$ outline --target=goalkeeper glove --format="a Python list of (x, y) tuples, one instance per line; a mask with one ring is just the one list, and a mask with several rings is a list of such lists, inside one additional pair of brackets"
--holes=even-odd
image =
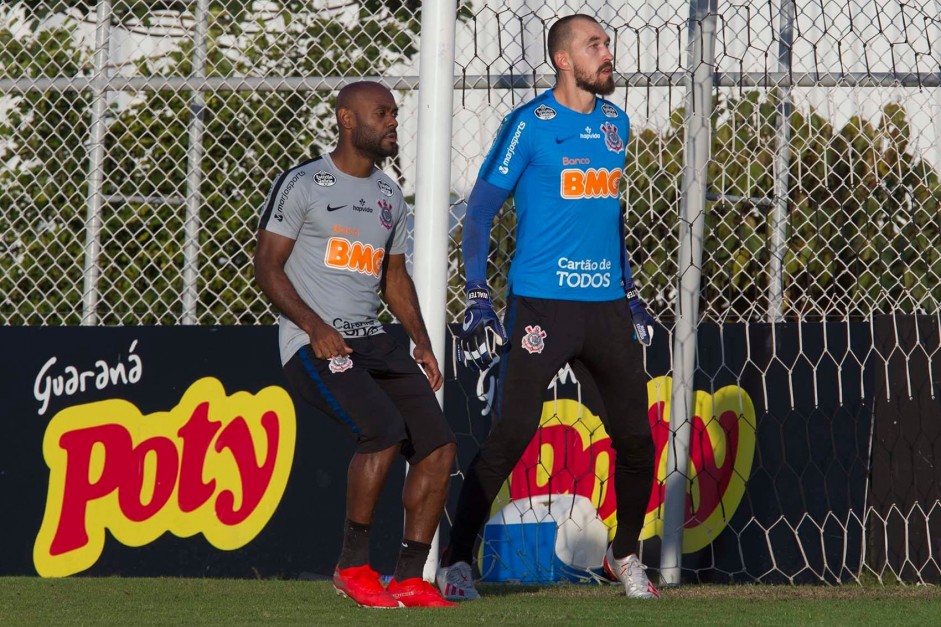
[(636, 289), (632, 282), (628, 282), (625, 288), (628, 305), (630, 310), (635, 332), (635, 339), (645, 346), (651, 346), (654, 330), (654, 320), (650, 315), (644, 305), (640, 300)]
[(489, 288), (483, 280), (468, 281), (466, 288), (467, 304), (462, 328), (457, 347), (457, 359), (466, 366), (475, 368), (482, 371), (488, 368), (498, 356), (501, 348), (507, 341), (507, 336), (503, 326), (494, 310)]

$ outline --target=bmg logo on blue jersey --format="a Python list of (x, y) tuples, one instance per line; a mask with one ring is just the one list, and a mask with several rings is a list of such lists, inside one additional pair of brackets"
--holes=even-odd
[(586, 170), (570, 168), (562, 169), (560, 179), (561, 188), (560, 193), (562, 198), (569, 199), (618, 197), (620, 180), (622, 175), (622, 169), (590, 168)]

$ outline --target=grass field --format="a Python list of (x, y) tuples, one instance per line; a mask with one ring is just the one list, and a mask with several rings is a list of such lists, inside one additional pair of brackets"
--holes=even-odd
[(572, 625), (752, 625), (941, 625), (941, 589), (931, 586), (741, 586), (687, 585), (662, 591), (661, 602), (629, 601), (616, 586), (588, 585), (530, 586), (480, 585), (484, 599), (452, 609), (372, 610), (356, 607), (351, 601), (337, 597), (328, 581), (107, 578), (80, 577), (64, 579), (0, 578), (0, 625), (290, 625), (353, 624), (422, 626), (567, 624)]

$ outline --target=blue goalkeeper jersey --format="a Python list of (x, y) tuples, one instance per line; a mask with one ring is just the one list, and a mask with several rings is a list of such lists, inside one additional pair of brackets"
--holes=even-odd
[(625, 148), (629, 132), (629, 118), (623, 110), (602, 98), (597, 98), (594, 110), (586, 115), (561, 106), (550, 90), (511, 112), (505, 119), (478, 175), (487, 182), (513, 193), (517, 218), (516, 247), (509, 274), (509, 291), (516, 295), (540, 298), (582, 301), (607, 301), (625, 297), (622, 282), (623, 226), (619, 189), (625, 161)]

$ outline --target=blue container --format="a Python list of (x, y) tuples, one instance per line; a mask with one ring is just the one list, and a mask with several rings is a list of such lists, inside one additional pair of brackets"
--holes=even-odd
[(496, 524), (490, 523), (484, 526), (482, 580), (491, 582), (549, 583), (563, 581), (579, 581), (573, 570), (559, 560), (555, 553), (555, 547), (558, 528), (555, 522), (549, 521), (542, 523)]

